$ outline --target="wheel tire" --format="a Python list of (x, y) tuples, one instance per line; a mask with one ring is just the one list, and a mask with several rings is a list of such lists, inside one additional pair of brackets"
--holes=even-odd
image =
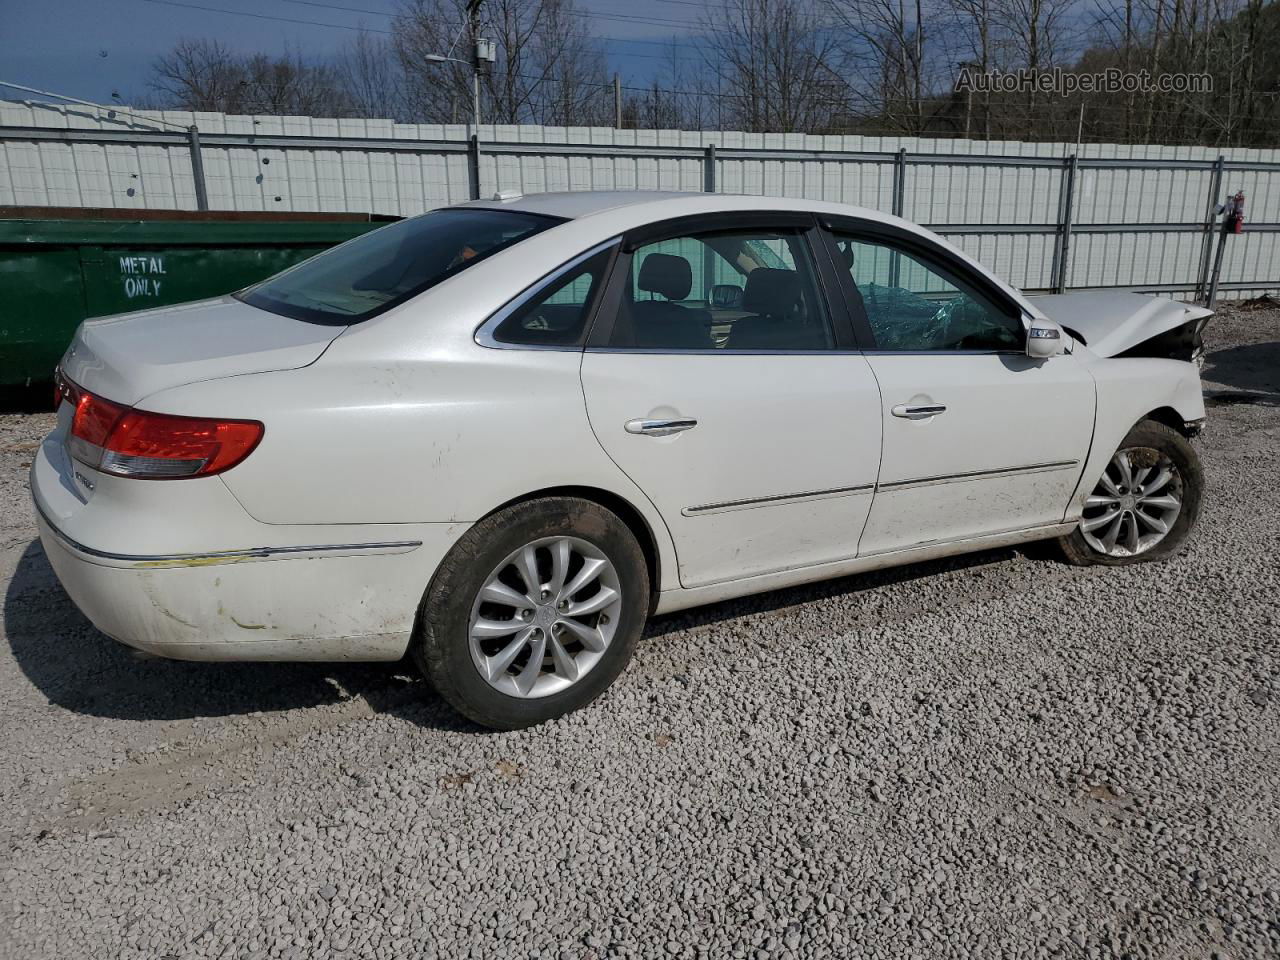
[[(508, 730), (534, 725), (583, 707), (601, 694), (629, 663), (647, 616), (651, 592), (645, 557), (634, 535), (618, 516), (595, 502), (569, 497), (550, 497), (520, 503), (485, 518), (465, 533), (445, 557), (424, 594), (410, 648), (416, 663), (437, 692), (459, 712), (485, 727)], [(528, 698), (510, 695), (492, 686), (472, 659), (470, 635), (473, 607), (492, 572), (512, 553), (542, 538), (571, 537), (590, 543), (612, 563), (622, 597), (612, 639), (592, 668), (562, 691), (545, 696)]]
[(1180, 510), (1169, 532), (1151, 548), (1135, 555), (1113, 556), (1101, 553), (1090, 545), (1079, 527), (1059, 539), (1058, 543), (1067, 562), (1076, 565), (1095, 565), (1118, 566), (1169, 559), (1183, 549), (1199, 515), (1204, 487), (1203, 471), (1198, 455), (1186, 438), (1172, 428), (1153, 420), (1143, 420), (1126, 435), (1117, 451), (1137, 447), (1154, 449), (1168, 457), (1179, 473), (1182, 485), (1182, 501)]

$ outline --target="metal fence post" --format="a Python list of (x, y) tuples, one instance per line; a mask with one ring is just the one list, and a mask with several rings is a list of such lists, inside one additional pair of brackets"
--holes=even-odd
[(1218, 242), (1211, 275), (1209, 281), (1205, 305), (1210, 309), (1214, 308), (1216, 301), (1227, 238), (1230, 232), (1229, 219), (1224, 215), (1221, 229), (1219, 233)]
[(1202, 300), (1208, 296), (1207, 289), (1214, 231), (1215, 215), (1221, 192), (1224, 173), (1225, 157), (1220, 154), (1214, 164), (1206, 204), (1200, 260), (1195, 296), (1196, 300)]
[(711, 193), (716, 192), (716, 149), (714, 144), (708, 144), (705, 148), (703, 164), (704, 166), (704, 192)]
[(470, 138), (468, 146), (468, 171), (470, 199), (475, 200), (480, 199), (480, 151), (478, 135), (473, 134)]
[[(893, 186), (892, 209), (893, 216), (904, 217), (905, 202), (906, 148), (901, 148), (895, 158), (893, 172)], [(900, 282), (900, 267), (901, 256), (896, 249), (891, 249), (890, 258), (889, 283), (890, 287), (898, 287)]]
[(906, 148), (901, 148), (898, 153), (895, 160), (893, 174), (893, 187), (892, 210), (893, 215), (904, 218), (905, 197), (906, 158), (907, 154)]
[(1074, 187), (1078, 162), (1078, 156), (1074, 154), (1064, 160), (1062, 180), (1060, 191), (1057, 228), (1051, 271), (1051, 286), (1055, 293), (1061, 294), (1065, 291), (1070, 271), (1070, 246), (1072, 234), (1074, 198)]
[(201, 146), (198, 127), (193, 124), (188, 127), (189, 150), (194, 182), (195, 196), (198, 210), (206, 212), (209, 208)]

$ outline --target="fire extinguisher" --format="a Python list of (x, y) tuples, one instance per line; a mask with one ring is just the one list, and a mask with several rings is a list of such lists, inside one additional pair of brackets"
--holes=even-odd
[(1212, 308), (1215, 303), (1225, 248), (1225, 238), (1230, 233), (1243, 234), (1245, 207), (1245, 195), (1242, 190), (1233, 195), (1228, 197), (1217, 209), (1223, 219), (1212, 272), (1207, 292), (1206, 305)]
[(1241, 234), (1243, 231), (1245, 208), (1245, 196), (1243, 192), (1239, 190), (1231, 199), (1231, 207), (1232, 231), (1236, 234)]
[(1245, 201), (1245, 195), (1241, 190), (1234, 195), (1228, 197), (1219, 209), (1223, 216), (1223, 233), (1229, 232), (1239, 234), (1243, 232)]

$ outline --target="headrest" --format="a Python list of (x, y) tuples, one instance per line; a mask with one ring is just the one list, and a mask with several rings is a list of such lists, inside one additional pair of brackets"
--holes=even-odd
[(790, 316), (800, 297), (801, 288), (798, 273), (792, 270), (757, 267), (748, 274), (742, 301), (742, 309), (755, 314), (784, 318)]
[(684, 257), (658, 253), (650, 253), (644, 259), (641, 266), (638, 281), (638, 288), (644, 291), (658, 293), (670, 300), (682, 300), (688, 297), (692, 286), (692, 274), (689, 262)]

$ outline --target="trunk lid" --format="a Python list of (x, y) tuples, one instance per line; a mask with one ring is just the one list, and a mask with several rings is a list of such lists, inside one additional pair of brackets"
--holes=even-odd
[(1176, 359), (1193, 360), (1201, 347), (1200, 334), (1213, 312), (1203, 307), (1135, 293), (1084, 292), (1080, 293), (1032, 297), (1032, 303), (1048, 317), (1082, 338), (1090, 350), (1104, 358), (1132, 352), (1150, 342), (1155, 351), (1149, 355), (1169, 356)]
[(64, 374), (85, 389), (120, 404), (135, 405), (150, 395), (170, 387), (229, 376), (299, 368), (313, 363), (346, 327), (310, 323), (259, 310), (229, 296), (168, 307), (87, 320), (82, 324), (61, 363)]

